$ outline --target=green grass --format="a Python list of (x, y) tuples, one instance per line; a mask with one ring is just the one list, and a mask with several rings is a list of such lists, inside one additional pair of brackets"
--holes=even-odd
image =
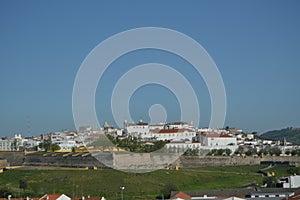
[(241, 166), (219, 166), (209, 167), (211, 166), (200, 167), (194, 168), (194, 169), (206, 171), (211, 171), (211, 172), (215, 171), (224, 172), (224, 173), (226, 172), (231, 173), (229, 172), (237, 173), (248, 174), (253, 173), (257, 173), (259, 170), (264, 168), (268, 166), (266, 165), (245, 165)]
[[(263, 179), (262, 175), (255, 173), (260, 169), (266, 166), (234, 166), (230, 167), (202, 167), (191, 169), (182, 169), (178, 171), (173, 171), (161, 170), (149, 173), (139, 174), (127, 173), (114, 170), (26, 170), (9, 170), (0, 175), (0, 187), (6, 186), (13, 192), (13, 196), (19, 196), (19, 180), (23, 179), (27, 181), (27, 188), (26, 192), (31, 194), (32, 197), (40, 197), (46, 193), (63, 193), (71, 197), (79, 197), (88, 195), (98, 197), (103, 194), (110, 199), (120, 199), (120, 186), (125, 186), (124, 195), (125, 199), (153, 199), (160, 194), (161, 189), (167, 184), (171, 183), (177, 186), (178, 190), (222, 189), (230, 188), (243, 187), (251, 185), (261, 184)], [(287, 168), (283, 167), (275, 167), (269, 170), (279, 174), (287, 173)]]

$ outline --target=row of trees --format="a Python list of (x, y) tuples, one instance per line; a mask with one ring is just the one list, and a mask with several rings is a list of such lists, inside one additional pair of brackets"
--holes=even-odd
[(44, 141), (39, 144), (39, 148), (42, 149), (47, 152), (47, 151), (51, 151), (53, 152), (57, 150), (60, 150), (60, 146), (58, 144), (52, 143), (53, 142), (49, 139), (45, 139)]
[(287, 150), (283, 152), (280, 148), (276, 147), (273, 147), (267, 146), (263, 149), (259, 151), (257, 151), (257, 149), (250, 146), (246, 148), (245, 148), (241, 146), (234, 152), (235, 155), (239, 155), (254, 156), (254, 155), (263, 156), (269, 155), (271, 156), (276, 155), (274, 156), (279, 156), (284, 153), (286, 155), (296, 156), (300, 156), (300, 149), (288, 150)]
[[(248, 147), (239, 146), (239, 147), (234, 153), (234, 155), (238, 155), (255, 156), (264, 156), (268, 155), (273, 156), (279, 156), (283, 153), (285, 153), (287, 155), (296, 156), (300, 156), (300, 149), (296, 149), (291, 151), (289, 150), (284, 151), (286, 152), (282, 152), (282, 150), (277, 147), (272, 147), (268, 146), (263, 149), (259, 151), (257, 151), (257, 149), (250, 146)], [(213, 150), (209, 151), (207, 155), (210, 156), (228, 156), (232, 154), (232, 151), (229, 149), (211, 149)], [(199, 154), (199, 150), (195, 149), (188, 149), (184, 154), (184, 155), (191, 156), (195, 156)]]
[(300, 149), (296, 149), (291, 151), (290, 150), (286, 150), (285, 153), (287, 155), (296, 156), (300, 156)]
[(231, 155), (232, 151), (229, 149), (213, 149), (206, 155), (211, 156), (227, 156)]

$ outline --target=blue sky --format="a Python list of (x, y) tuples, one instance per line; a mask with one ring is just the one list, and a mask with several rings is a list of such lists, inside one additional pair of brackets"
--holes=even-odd
[[(223, 78), (227, 95), (227, 113), (225, 126), (236, 127), (249, 131), (263, 132), (267, 130), (282, 128), (288, 126), (300, 127), (300, 92), (299, 88), (300, 62), (300, 1), (162, 1), (23, 1), (9, 1), (1, 0), (0, 6), (0, 136), (11, 136), (15, 133), (36, 135), (47, 132), (64, 129), (74, 129), (72, 110), (72, 90), (77, 71), (84, 59), (95, 46), (110, 36), (129, 29), (141, 27), (162, 27), (177, 30), (193, 38), (203, 46), (214, 60)], [(105, 121), (114, 124), (110, 109), (110, 96), (112, 87), (122, 74), (137, 64), (152, 62), (164, 63), (176, 68), (190, 80), (199, 100), (201, 115), (200, 126), (208, 126), (210, 115), (210, 101), (208, 92), (204, 82), (196, 83), (199, 78), (178, 56), (153, 50), (148, 50), (125, 55), (112, 64), (99, 84), (96, 95), (96, 105), (98, 118), (101, 124)], [(149, 121), (148, 110), (152, 104), (159, 103), (165, 106), (168, 113), (168, 120), (178, 120), (179, 113), (177, 99), (167, 89), (156, 85), (148, 85), (141, 88), (133, 95), (130, 105), (132, 115), (135, 120), (142, 118)]]

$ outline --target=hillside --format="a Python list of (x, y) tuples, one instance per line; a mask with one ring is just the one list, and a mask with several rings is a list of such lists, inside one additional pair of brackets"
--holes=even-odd
[(282, 141), (285, 137), (287, 142), (290, 142), (294, 144), (300, 144), (300, 128), (297, 128), (289, 127), (284, 129), (278, 130), (269, 131), (259, 136), (263, 139), (281, 140)]

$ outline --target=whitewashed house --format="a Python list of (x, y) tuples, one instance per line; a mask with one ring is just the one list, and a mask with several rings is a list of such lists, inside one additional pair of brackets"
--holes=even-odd
[(156, 140), (169, 141), (192, 141), (193, 137), (197, 136), (196, 135), (196, 132), (192, 130), (188, 129), (177, 129), (173, 128), (175, 129), (167, 129), (155, 130), (151, 130), (150, 133), (152, 137), (156, 138)]

